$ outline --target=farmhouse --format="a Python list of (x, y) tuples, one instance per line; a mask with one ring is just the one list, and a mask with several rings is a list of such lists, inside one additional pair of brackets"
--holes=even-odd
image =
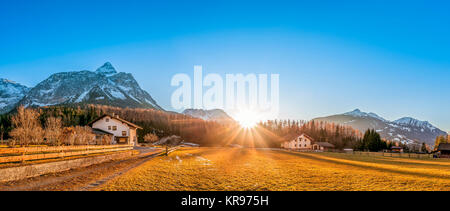
[(334, 149), (334, 145), (331, 144), (327, 142), (314, 142), (313, 138), (303, 133), (300, 135), (290, 135), (285, 137), (285, 141), (281, 143), (281, 148), (290, 149), (290, 150), (307, 151), (318, 150), (323, 151), (327, 151), (331, 149)]
[(313, 150), (326, 151), (328, 151), (334, 149), (334, 145), (330, 143), (326, 142), (317, 142), (312, 145)]
[(403, 148), (399, 146), (392, 146), (391, 148), (391, 152), (394, 152), (399, 153), (403, 152)]
[(438, 157), (445, 158), (450, 158), (450, 143), (440, 143), (437, 148), (435, 152), (437, 153)]
[(288, 140), (284, 142), (281, 145), (282, 148), (296, 150), (311, 150), (312, 148), (313, 139), (309, 136), (303, 133), (304, 134), (298, 135), (289, 135), (285, 137), (285, 140)]
[(106, 139), (104, 138), (110, 139), (112, 144), (124, 144), (137, 145), (137, 129), (142, 129), (142, 128), (132, 123), (122, 119), (117, 115), (114, 114), (110, 115), (106, 114), (94, 120), (88, 124), (93, 130), (96, 135), (96, 139)]

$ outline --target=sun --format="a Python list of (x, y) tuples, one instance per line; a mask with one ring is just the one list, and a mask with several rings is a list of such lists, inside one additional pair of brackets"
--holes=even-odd
[(259, 121), (259, 115), (255, 112), (248, 110), (244, 111), (241, 111), (236, 115), (235, 116), (236, 121), (241, 125), (241, 127), (248, 129), (254, 128), (257, 125)]

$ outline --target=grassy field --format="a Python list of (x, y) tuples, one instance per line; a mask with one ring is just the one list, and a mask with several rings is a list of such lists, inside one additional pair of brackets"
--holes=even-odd
[(265, 190), (309, 191), (326, 190), (379, 190), (383, 191), (394, 190), (450, 190), (450, 160), (444, 160), (377, 157), (371, 157), (347, 154), (329, 153), (302, 153), (266, 150), (244, 149), (185, 148), (175, 152), (166, 157), (158, 157), (123, 175), (110, 181), (98, 189), (101, 190), (166, 190), (170, 191), (181, 190), (224, 190), (228, 191)]

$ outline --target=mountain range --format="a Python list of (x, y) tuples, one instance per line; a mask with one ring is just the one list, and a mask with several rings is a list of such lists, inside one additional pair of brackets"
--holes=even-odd
[[(151, 95), (141, 88), (131, 73), (118, 72), (111, 63), (107, 62), (95, 71), (84, 70), (78, 71), (57, 73), (52, 75), (32, 88), (20, 84), (16, 82), (5, 79), (0, 79), (0, 114), (9, 112), (19, 105), (30, 107), (57, 105), (84, 104), (93, 104), (108, 105), (117, 107), (144, 108), (163, 110), (151, 96)], [(341, 114), (317, 118), (313, 120), (331, 122), (338, 124), (348, 125), (363, 132), (369, 128), (374, 129), (385, 139), (397, 141), (409, 144), (414, 143), (420, 143), (424, 142), (433, 146), (436, 136), (448, 134), (426, 121), (422, 121), (409, 117), (404, 117), (394, 121), (387, 120), (374, 113), (367, 113), (357, 109), (353, 111)], [(186, 109), (183, 114), (206, 120), (215, 121), (235, 121), (231, 117), (222, 110), (218, 109), (211, 110), (195, 109)]]
[(367, 113), (357, 109), (356, 110), (342, 114), (334, 115), (325, 117), (315, 118), (314, 121), (322, 121), (336, 123), (334, 124), (348, 125), (358, 130), (363, 132), (370, 128), (371, 129), (375, 129), (383, 138), (400, 142), (407, 144), (420, 143), (424, 142), (430, 145), (434, 145), (435, 138), (440, 135), (446, 135), (448, 134), (426, 121), (422, 121), (409, 117), (404, 117), (394, 121), (390, 121), (383, 118), (374, 113)]
[(57, 73), (52, 75), (32, 88), (29, 88), (13, 82), (3, 79), (0, 83), (0, 112), (4, 113), (8, 112), (18, 105), (23, 105), (27, 107), (33, 107), (70, 104), (96, 104), (135, 108), (149, 108), (163, 110), (151, 96), (147, 92), (142, 89), (134, 78), (130, 73), (119, 72), (108, 62), (95, 71), (82, 70), (84, 71), (65, 72)]
[(30, 88), (27, 87), (16, 82), (5, 79), (0, 79), (0, 113), (4, 113), (8, 112), (13, 109), (18, 102), (29, 92)]
[(233, 121), (235, 120), (231, 117), (224, 111), (220, 109), (205, 110), (203, 109), (187, 109), (182, 112), (183, 114), (191, 116), (197, 118), (210, 121), (216, 121), (220, 122), (227, 121)]

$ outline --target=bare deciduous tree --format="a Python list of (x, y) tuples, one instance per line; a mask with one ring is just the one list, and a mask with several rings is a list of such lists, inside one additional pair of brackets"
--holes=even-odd
[(66, 145), (74, 145), (75, 141), (75, 131), (73, 127), (67, 127), (63, 129), (62, 138), (63, 143)]
[(61, 118), (60, 118), (51, 117), (46, 120), (45, 129), (45, 138), (46, 136), (48, 142), (52, 145), (60, 145), (62, 144), (62, 140), (63, 131)]
[(112, 143), (112, 135), (104, 135), (103, 134), (102, 139), (100, 144), (105, 145), (111, 145)]
[(39, 118), (40, 114), (36, 110), (32, 109), (25, 109), (22, 105), (18, 109), (17, 114), (12, 117), (12, 123), (14, 127), (10, 134), (13, 139), (17, 141), (20, 145), (25, 146), (29, 145), (31, 143), (36, 144), (40, 144), (42, 141), (44, 132), (38, 118)]
[(87, 127), (77, 126), (75, 128), (75, 140), (74, 144), (77, 145), (89, 145), (91, 141), (93, 141), (95, 136), (92, 132), (91, 128)]

